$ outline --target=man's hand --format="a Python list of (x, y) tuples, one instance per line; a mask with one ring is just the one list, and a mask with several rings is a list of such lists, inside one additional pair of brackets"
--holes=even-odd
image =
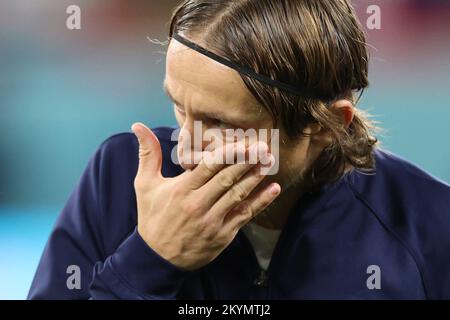
[[(252, 193), (256, 186), (263, 180), (264, 176), (260, 174), (261, 164), (249, 164), (245, 163), (229, 165), (212, 163), (204, 158), (193, 170), (189, 170), (174, 178), (164, 178), (161, 173), (162, 157), (161, 147), (157, 138), (145, 125), (137, 123), (131, 128), (139, 140), (139, 168), (134, 184), (137, 198), (138, 220), (138, 232), (147, 244), (162, 257), (182, 269), (195, 270), (207, 264), (217, 257), (232, 241), (241, 227), (266, 208), (280, 194), (281, 188), (277, 183), (272, 183), (260, 191)], [(255, 152), (270, 159), (270, 165), (274, 164), (274, 157), (268, 153), (267, 144), (259, 142), (248, 149), (241, 145), (242, 149), (235, 143), (224, 146), (219, 152), (226, 152), (232, 148), (233, 152)]]

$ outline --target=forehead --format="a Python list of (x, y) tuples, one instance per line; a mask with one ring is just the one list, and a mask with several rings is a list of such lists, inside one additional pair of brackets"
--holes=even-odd
[(213, 108), (217, 107), (222, 109), (238, 111), (251, 112), (260, 113), (262, 108), (247, 89), (238, 72), (211, 59), (193, 50), (174, 40), (172, 40), (169, 45), (167, 54), (166, 75), (165, 84), (169, 90), (179, 102), (185, 104), (184, 107), (200, 108), (204, 107)]

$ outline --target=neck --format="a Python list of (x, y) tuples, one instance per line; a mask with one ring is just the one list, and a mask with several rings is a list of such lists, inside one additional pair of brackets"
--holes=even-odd
[(298, 187), (292, 187), (286, 190), (279, 196), (275, 202), (271, 204), (268, 208), (256, 216), (253, 220), (253, 222), (259, 225), (268, 229), (282, 229), (284, 226), (290, 212), (302, 194), (302, 188)]
[[(290, 187), (286, 190), (277, 198), (275, 202), (271, 204), (268, 208), (256, 216), (253, 220), (256, 224), (269, 229), (282, 229), (286, 223), (288, 217), (290, 212), (300, 198), (308, 188), (305, 183), (300, 183)], [(352, 170), (353, 170), (353, 167), (347, 164), (343, 173), (346, 174)]]

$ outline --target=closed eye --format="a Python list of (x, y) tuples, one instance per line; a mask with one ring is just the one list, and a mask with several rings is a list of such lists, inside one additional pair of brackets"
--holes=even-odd
[(231, 129), (235, 128), (235, 126), (231, 124), (220, 119), (215, 118), (211, 118), (210, 120), (213, 125), (214, 126), (220, 129)]

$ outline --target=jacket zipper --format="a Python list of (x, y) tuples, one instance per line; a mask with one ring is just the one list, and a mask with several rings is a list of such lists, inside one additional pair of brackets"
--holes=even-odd
[(268, 282), (267, 273), (265, 270), (260, 267), (259, 268), (259, 273), (258, 275), (254, 280), (253, 284), (259, 287), (267, 287)]
[(253, 284), (261, 288), (268, 288), (266, 295), (266, 298), (270, 298), (270, 281), (273, 273), (274, 265), (276, 266), (277, 261), (279, 253), (286, 240), (285, 239), (287, 236), (289, 226), (292, 225), (292, 220), (301, 212), (299, 212), (303, 206), (304, 202), (308, 200), (308, 196), (303, 196), (292, 209), (287, 217), (286, 222), (281, 232), (276, 244), (266, 272), (259, 264), (256, 254), (249, 240), (243, 231), (241, 231), (243, 237), (247, 247), (253, 258), (254, 263), (256, 267), (255, 268), (257, 271), (257, 276), (253, 279)]
[[(256, 272), (256, 276), (253, 280), (254, 285), (260, 288), (269, 288), (269, 282), (271, 277), (274, 261), (279, 254), (276, 252), (280, 251), (281, 244), (286, 236), (287, 230), (286, 230), (290, 224), (290, 222), (295, 214), (297, 207), (296, 205), (287, 217), (286, 223), (281, 232), (272, 254), (272, 256), (268, 266), (267, 271), (262, 268), (259, 264), (256, 254), (250, 241), (247, 237), (243, 231), (241, 231), (241, 234), (244, 239), (245, 244), (252, 257)], [(266, 294), (266, 298), (269, 298), (269, 290)]]
[(252, 245), (250, 241), (242, 230), (240, 231), (242, 240), (244, 243), (248, 252), (249, 252), (252, 260), (252, 264), (254, 265), (254, 269), (257, 270), (256, 275), (253, 279), (252, 281), (253, 285), (260, 287), (266, 287), (267, 285), (267, 272), (263, 269), (260, 267), (256, 254)]

